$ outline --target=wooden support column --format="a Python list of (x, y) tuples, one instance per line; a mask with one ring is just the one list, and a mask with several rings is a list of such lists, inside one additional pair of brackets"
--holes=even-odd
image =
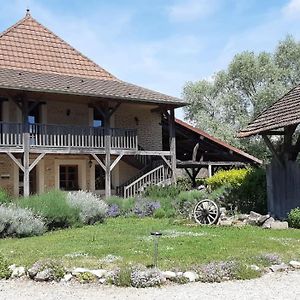
[(29, 177), (30, 171), (30, 157), (29, 153), (30, 147), (30, 141), (29, 130), (28, 117), (29, 109), (28, 105), (28, 101), (26, 97), (25, 97), (21, 100), (23, 100), (22, 107), (23, 127), (23, 152), (24, 150), (23, 157), (23, 164), (24, 170), (23, 175), (24, 173), (23, 182), (23, 193), (24, 197), (28, 197), (30, 193), (30, 181)]
[(110, 117), (109, 112), (107, 109), (105, 112), (104, 126), (105, 138), (105, 197), (106, 199), (110, 197), (111, 195), (111, 146), (111, 138), (110, 121)]
[(176, 143), (175, 124), (175, 116), (174, 109), (170, 109), (169, 120), (169, 126), (170, 144), (170, 154), (171, 158), (172, 176), (172, 183), (176, 184)]

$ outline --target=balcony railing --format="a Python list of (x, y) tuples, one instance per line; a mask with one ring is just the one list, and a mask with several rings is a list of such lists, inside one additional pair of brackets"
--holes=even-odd
[[(24, 133), (29, 131), (29, 139), (30, 147), (35, 148), (73, 148), (78, 149), (82, 148), (103, 149), (105, 148), (105, 135), (104, 128), (98, 127), (91, 127), (63, 125), (33, 124), (28, 125), (16, 123), (8, 123), (0, 122), (0, 147), (22, 147), (24, 142)], [(137, 133), (136, 129), (110, 128), (111, 149), (138, 150)]]

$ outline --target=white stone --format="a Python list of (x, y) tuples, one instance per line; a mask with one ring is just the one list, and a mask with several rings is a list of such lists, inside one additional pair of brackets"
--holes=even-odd
[(263, 223), (262, 228), (267, 229), (271, 228), (271, 224), (275, 222), (275, 219), (272, 217), (269, 218)]
[(80, 274), (81, 273), (90, 272), (90, 270), (85, 268), (76, 268), (72, 271), (72, 275)]
[(162, 274), (163, 277), (167, 279), (172, 279), (176, 277), (176, 273), (171, 271), (163, 271)]
[(296, 261), (291, 261), (290, 260), (289, 265), (296, 269), (300, 269), (300, 262)]
[(196, 282), (194, 281), (198, 280), (199, 277), (198, 274), (192, 271), (188, 271), (186, 272), (185, 273), (184, 271), (183, 276), (189, 280), (191, 282)]
[(255, 271), (259, 271), (261, 269), (256, 265), (250, 265), (250, 268)]
[(284, 263), (277, 265), (272, 265), (270, 268), (271, 271), (273, 272), (277, 272), (284, 271), (288, 269), (288, 266)]
[(99, 283), (103, 284), (106, 283), (106, 279), (104, 278), (100, 278), (99, 281)]
[(73, 277), (73, 275), (69, 273), (67, 274), (65, 274), (62, 280), (64, 282), (69, 282)]
[(25, 275), (26, 273), (26, 271), (24, 267), (20, 266), (21, 267), (15, 267), (12, 271), (11, 278), (19, 278)]
[(271, 223), (271, 227), (269, 228), (279, 230), (285, 229), (288, 229), (288, 222), (284, 221), (283, 222), (279, 221), (274, 221), (276, 222)]
[(16, 266), (14, 263), (12, 266), (11, 264), (8, 268), (12, 273), (16, 267)]
[(108, 271), (103, 269), (100, 269), (96, 270), (92, 270), (86, 271), (94, 275), (98, 278), (102, 278), (102, 277), (106, 276), (107, 272)]
[(179, 276), (177, 277), (183, 276), (183, 272), (176, 272), (176, 276)]
[(233, 222), (232, 220), (221, 220), (219, 223), (220, 226), (231, 226)]

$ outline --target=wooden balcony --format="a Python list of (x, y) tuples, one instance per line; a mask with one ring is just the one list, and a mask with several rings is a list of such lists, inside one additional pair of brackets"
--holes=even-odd
[[(42, 150), (50, 153), (104, 153), (105, 149), (105, 129), (100, 127), (95, 128), (91, 127), (64, 125), (32, 124), (10, 123), (0, 122), (0, 151), (23, 152), (24, 144), (26, 137), (29, 139), (29, 146), (30, 152), (40, 153)], [(111, 150), (116, 153), (122, 151), (133, 152), (133, 153), (138, 151), (138, 146), (137, 129), (109, 128), (107, 134), (109, 137)]]

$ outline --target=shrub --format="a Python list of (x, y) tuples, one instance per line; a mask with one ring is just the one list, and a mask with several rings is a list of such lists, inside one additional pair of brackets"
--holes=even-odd
[(194, 207), (198, 201), (202, 200), (207, 197), (207, 194), (203, 191), (193, 190), (191, 191), (181, 192), (176, 198), (173, 203), (175, 209), (178, 214), (185, 218), (191, 218), (191, 217)]
[(9, 196), (5, 189), (0, 188), (0, 204), (6, 204), (10, 202), (11, 201)]
[(97, 222), (103, 222), (106, 214), (107, 208), (107, 204), (102, 200), (97, 197), (97, 196), (90, 192), (82, 191), (77, 191), (75, 192), (69, 192), (67, 196), (67, 203), (73, 208), (77, 209), (79, 212), (79, 216), (82, 223), (87, 224), (93, 224)]
[(129, 266), (125, 266), (113, 272), (112, 272), (110, 276), (108, 276), (108, 282), (117, 286), (124, 287), (130, 287), (131, 285), (131, 276), (132, 268)]
[(0, 254), (0, 279), (8, 279), (10, 277), (12, 272), (11, 271), (9, 268), (9, 265), (6, 259)]
[(63, 228), (81, 224), (78, 209), (70, 206), (67, 202), (66, 197), (66, 193), (60, 191), (54, 190), (43, 194), (31, 196), (26, 198), (19, 199), (18, 203), (19, 207), (28, 208), (35, 212), (36, 214), (41, 215), (45, 219), (48, 229)]
[(159, 209), (156, 209), (153, 215), (154, 218), (160, 219), (166, 217), (166, 213), (165, 212), (162, 208), (157, 208)]
[(43, 221), (40, 217), (35, 216), (30, 209), (25, 209), (17, 207), (14, 205), (4, 206), (6, 205), (0, 205), (0, 237), (14, 236), (19, 237), (25, 237), (29, 236), (40, 235), (45, 232), (45, 225)]
[(144, 194), (145, 197), (148, 198), (159, 200), (162, 198), (174, 198), (179, 195), (180, 192), (182, 191), (180, 186), (171, 185), (163, 186), (152, 185), (147, 188)]
[(162, 277), (160, 272), (154, 269), (147, 269), (141, 270), (137, 268), (132, 271), (131, 276), (131, 284), (133, 287), (140, 288), (153, 287), (160, 286), (162, 283)]
[(155, 211), (160, 208), (160, 203), (157, 201), (152, 201), (148, 199), (142, 198), (140, 198), (140, 197), (136, 199), (136, 201), (134, 209), (134, 214), (140, 217), (152, 216)]
[(300, 207), (299, 207), (292, 209), (288, 214), (288, 220), (287, 218), (290, 227), (295, 228), (296, 228), (300, 229)]
[[(133, 212), (135, 204), (135, 199), (133, 198), (123, 198), (115, 196), (113, 196), (106, 200), (106, 202), (108, 205), (108, 212), (112, 213), (114, 217), (119, 215), (126, 216), (131, 215)], [(117, 208), (118, 206), (118, 210)], [(119, 213), (118, 211), (119, 209)]]
[(267, 202), (266, 181), (265, 170), (261, 168), (250, 169), (245, 169), (225, 171), (220, 171), (205, 181), (212, 190), (223, 188), (223, 205), (229, 207), (231, 204), (243, 213), (249, 213), (251, 210), (263, 214), (267, 213)]
[(95, 282), (97, 279), (97, 277), (89, 272), (83, 272), (76, 275), (76, 276), (79, 282), (82, 283), (88, 283)]

